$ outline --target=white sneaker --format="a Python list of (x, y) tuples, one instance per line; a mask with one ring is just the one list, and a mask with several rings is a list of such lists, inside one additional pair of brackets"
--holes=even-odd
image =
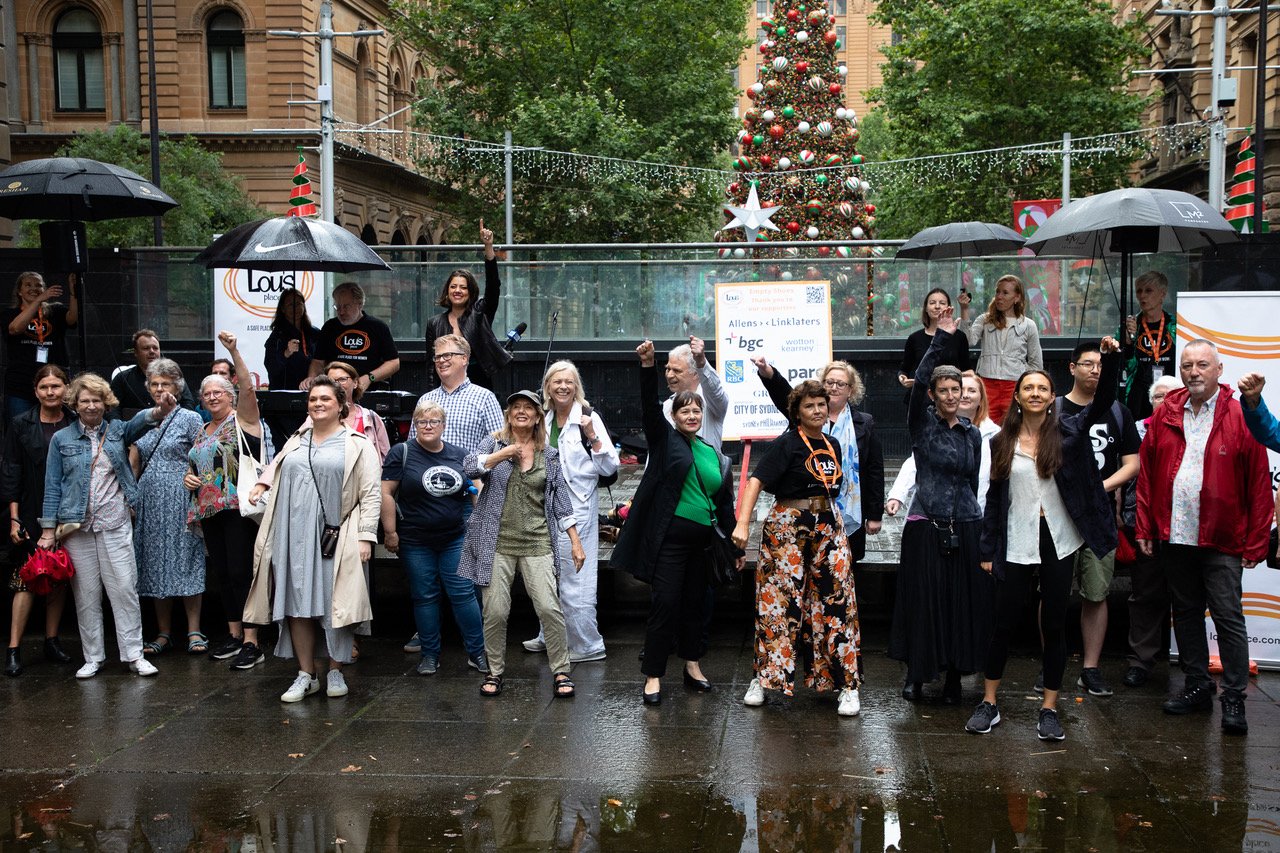
[(348, 694), (348, 687), (341, 671), (335, 670), (330, 670), (327, 675), (326, 696), (333, 698), (341, 697)]
[(858, 690), (853, 688), (846, 688), (839, 693), (838, 716), (852, 717), (857, 716), (860, 712), (860, 699)]
[(535, 638), (528, 640), (522, 642), (522, 646), (527, 652), (534, 653), (542, 652), (546, 650), (546, 645), (544, 640), (540, 636)]
[(605, 648), (598, 651), (584, 654), (570, 654), (570, 663), (580, 663), (600, 661), (605, 660), (607, 656)]
[(765, 695), (764, 690), (758, 679), (752, 679), (744, 696), (743, 701), (744, 705), (751, 707), (757, 707), (762, 706), (765, 702)]
[(157, 675), (159, 671), (158, 668), (145, 658), (141, 657), (134, 661), (130, 662), (129, 667), (136, 674), (142, 677), (148, 677)]
[(102, 662), (86, 661), (84, 665), (77, 670), (75, 677), (82, 680), (93, 678), (99, 672), (103, 665)]
[(319, 679), (305, 672), (300, 671), (289, 689), (284, 692), (280, 698), (282, 702), (290, 703), (300, 701), (306, 696), (319, 692)]

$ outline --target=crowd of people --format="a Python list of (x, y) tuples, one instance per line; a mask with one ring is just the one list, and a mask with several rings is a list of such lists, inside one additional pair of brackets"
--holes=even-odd
[[(812, 692), (834, 694), (838, 716), (858, 716), (864, 667), (854, 570), (886, 516), (905, 515), (888, 655), (903, 664), (902, 698), (915, 702), (938, 680), (945, 704), (962, 704), (964, 675), (983, 674), (982, 696), (964, 729), (983, 735), (1001, 723), (998, 694), (1014, 632), (1034, 608), (1043, 648), (1037, 737), (1056, 742), (1066, 737), (1057, 702), (1066, 680), (1068, 603), (1078, 588), (1083, 657), (1077, 684), (1093, 696), (1112, 695), (1100, 662), (1118, 550), (1133, 546), (1127, 688), (1149, 680), (1171, 613), (1185, 684), (1163, 707), (1170, 715), (1209, 710), (1218, 685), (1210, 678), (1204, 613), (1214, 616), (1222, 665), (1221, 728), (1243, 735), (1249, 660), (1241, 600), (1241, 572), (1265, 559), (1274, 505), (1264, 446), (1280, 450), (1280, 424), (1262, 401), (1263, 376), (1242, 376), (1237, 399), (1212, 342), (1191, 340), (1175, 359), (1165, 276), (1151, 271), (1135, 282), (1140, 312), (1112, 337), (1079, 343), (1070, 356), (1071, 388), (1060, 395), (1045, 365), (1021, 280), (1004, 275), (985, 311), (969, 323), (970, 294), (930, 290), (899, 365), (912, 451), (885, 497), (885, 461), (858, 369), (832, 360), (794, 388), (763, 354), (753, 358), (759, 380), (788, 426), (758, 454), (739, 494), (722, 443), (729, 398), (698, 337), (669, 351), (660, 369), (652, 340), (637, 346), (639, 400), (648, 458), (610, 562), (651, 589), (640, 666), (642, 703), (658, 707), (670, 657), (680, 659), (685, 690), (714, 691), (706, 660), (717, 584), (734, 583), (746, 564), (758, 503), (768, 495), (753, 577), (739, 579), (754, 589), (753, 673), (742, 702), (753, 708), (795, 693), (798, 675)], [(394, 445), (382, 419), (358, 401), (400, 369), (400, 358), (386, 324), (364, 312), (364, 290), (351, 281), (334, 288), (335, 318), (316, 329), (299, 294), (283, 293), (264, 356), (272, 384), (306, 391), (306, 416), (276, 450), (235, 334), (218, 334), (227, 357), (216, 360), (194, 394), (152, 329), (133, 335), (135, 365), (106, 380), (90, 372), (71, 378), (58, 364), (78, 308), (33, 272), (18, 276), (8, 330), (7, 425), (0, 494), (10, 507), (13, 609), (5, 674), (22, 674), (21, 642), (35, 599), (19, 568), (39, 550), (65, 549), (76, 573), (46, 593), (43, 653), (48, 661), (70, 663), (58, 635), (68, 590), (74, 599), (86, 680), (106, 665), (102, 593), (111, 605), (120, 660), (141, 677), (157, 674), (155, 659), (184, 645), (174, 608), (180, 598), (186, 650), (246, 671), (265, 662), (264, 637), (299, 670), (280, 700), (347, 695), (343, 667), (356, 661), (372, 618), (369, 562), (380, 541), (405, 570), (416, 632), (406, 645), (423, 677), (442, 668), (441, 598), (446, 597), (482, 697), (503, 694), (513, 583), (519, 574), (540, 624), (522, 649), (547, 655), (554, 698), (574, 696), (573, 666), (607, 658), (598, 615), (600, 485), (617, 476), (620, 455), (573, 362), (549, 363), (538, 390), (517, 390), (500, 403), (492, 388), (511, 358), (492, 333), (502, 289), (492, 233), (483, 226), (485, 288), (464, 268), (449, 273), (425, 336), (433, 380), (414, 408), (407, 440)], [(212, 640), (201, 616), (207, 577), (215, 578), (227, 629)], [(141, 598), (153, 599), (157, 632), (144, 639)]]

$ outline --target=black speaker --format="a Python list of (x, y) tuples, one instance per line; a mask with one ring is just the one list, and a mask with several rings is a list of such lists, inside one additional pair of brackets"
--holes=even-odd
[(87, 271), (87, 244), (85, 222), (42, 222), (39, 227), (43, 259), (44, 273), (82, 273)]

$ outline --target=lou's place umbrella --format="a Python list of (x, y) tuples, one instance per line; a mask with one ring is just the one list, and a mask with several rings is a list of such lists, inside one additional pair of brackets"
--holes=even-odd
[(264, 271), (306, 270), (336, 272), (348, 272), (362, 270), (389, 270), (390, 266), (355, 235), (339, 226), (306, 217), (287, 216), (253, 222), (235, 227), (215, 240), (195, 258), (194, 262), (209, 268), (234, 268)]
[(0, 172), (0, 217), (28, 220), (97, 221), (111, 219), (156, 216), (178, 206), (177, 202), (149, 181), (128, 169), (91, 159), (62, 157), (33, 160), (16, 164)]
[(1023, 247), (1025, 239), (1014, 230), (1004, 225), (974, 221), (965, 221), (926, 228), (913, 236), (898, 249), (895, 257), (927, 260), (979, 256), (996, 253), (1014, 251)]
[(1121, 256), (1120, 316), (1128, 315), (1128, 292), (1133, 254), (1162, 252), (1177, 253), (1240, 240), (1238, 234), (1221, 214), (1196, 196), (1180, 191), (1143, 188), (1126, 188), (1107, 192), (1074, 201), (1049, 217), (1025, 244), (1038, 255), (1049, 254), (1090, 257), (1101, 257), (1108, 254)]

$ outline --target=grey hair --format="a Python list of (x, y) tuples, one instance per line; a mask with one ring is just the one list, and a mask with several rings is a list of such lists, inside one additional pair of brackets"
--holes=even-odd
[(691, 347), (687, 344), (683, 344), (670, 350), (667, 360), (682, 359), (687, 363), (688, 369), (692, 372), (697, 372), (697, 365), (692, 352)]
[(211, 383), (218, 385), (231, 396), (234, 406), (237, 402), (237, 390), (235, 385), (225, 377), (218, 374), (210, 374), (203, 379), (200, 384), (200, 391), (201, 397), (207, 385)]
[(936, 366), (931, 375), (929, 387), (930, 391), (936, 391), (938, 384), (942, 381), (947, 380), (951, 380), (963, 385), (963, 375), (959, 369), (952, 365), (945, 364)]
[(1169, 374), (1164, 374), (1153, 382), (1149, 389), (1148, 394), (1149, 402), (1154, 402), (1154, 397), (1157, 391), (1162, 387), (1172, 390), (1184, 387), (1183, 382), (1176, 376)]
[(1198, 346), (1207, 347), (1212, 350), (1216, 357), (1218, 354), (1218, 349), (1215, 343), (1206, 339), (1194, 339), (1184, 345), (1184, 350), (1193, 346)]
[(175, 361), (161, 356), (149, 364), (146, 370), (146, 377), (148, 382), (157, 376), (163, 376), (172, 380), (175, 385), (175, 396), (180, 396), (185, 389), (186, 383), (179, 365)]

